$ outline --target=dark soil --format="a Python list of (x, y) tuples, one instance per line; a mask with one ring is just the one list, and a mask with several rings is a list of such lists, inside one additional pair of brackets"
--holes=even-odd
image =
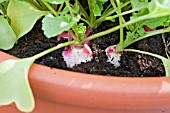
[[(121, 57), (121, 66), (117, 68), (116, 68), (111, 64), (107, 62), (107, 56), (106, 56), (104, 51), (108, 46), (116, 44), (119, 42), (119, 38), (118, 31), (116, 32), (97, 39), (93, 40), (92, 48), (94, 56), (94, 58), (91, 62), (83, 63), (72, 68), (67, 68), (65, 63), (61, 55), (61, 53), (63, 49), (60, 49), (49, 54), (37, 60), (36, 63), (62, 69), (79, 72), (94, 74), (106, 75), (110, 76), (139, 77), (146, 77), (163, 76), (165, 75), (164, 68), (162, 63), (159, 59), (149, 56), (136, 53), (126, 52), (123, 53)], [(42, 31), (41, 28), (41, 23), (37, 23), (33, 30), (19, 40), (17, 44), (14, 48), (8, 51), (7, 52), (11, 54), (20, 58), (30, 57), (47, 49), (53, 47), (59, 43), (67, 41), (64, 39), (58, 42), (55, 38), (48, 39), (44, 36)], [(132, 45), (128, 48), (133, 48), (141, 50), (147, 51), (165, 56), (166, 57), (164, 44), (162, 40), (162, 35), (156, 35), (158, 36), (151, 37), (136, 43)], [(97, 32), (102, 31), (116, 25), (114, 23), (112, 24), (108, 22), (104, 22), (98, 29), (94, 29), (94, 33)], [(166, 38), (169, 38), (169, 35), (167, 33)]]

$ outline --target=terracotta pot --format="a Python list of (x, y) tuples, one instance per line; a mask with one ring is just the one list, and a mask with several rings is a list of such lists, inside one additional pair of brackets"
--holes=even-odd
[[(31, 113), (165, 113), (170, 113), (170, 78), (168, 77), (138, 78), (115, 77), (111, 77), (96, 75), (92, 75), (74, 72), (66, 71), (58, 69), (51, 68), (41, 65), (33, 64), (29, 73), (29, 78), (32, 89), (35, 97), (36, 105), (35, 110)], [(20, 113), (16, 108), (14, 104), (7, 106), (0, 106), (0, 113)], [(14, 59), (16, 58), (0, 51), (0, 62), (1, 62), (10, 58)]]

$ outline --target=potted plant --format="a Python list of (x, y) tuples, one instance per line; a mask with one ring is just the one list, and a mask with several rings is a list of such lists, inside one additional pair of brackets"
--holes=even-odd
[[(118, 30), (120, 30), (120, 42), (116, 45), (111, 45), (105, 49), (108, 60), (113, 66), (118, 67), (120, 66), (119, 62), (122, 51), (136, 52), (153, 56), (159, 58), (163, 63), (165, 68), (166, 76), (169, 76), (170, 72), (170, 63), (169, 59), (159, 55), (143, 51), (131, 49), (124, 49), (128, 46), (142, 39), (158, 34), (169, 32), (170, 30), (169, 26), (170, 4), (168, 0), (154, 0), (150, 1), (134, 0), (128, 1), (124, 0), (120, 4), (119, 0), (114, 1), (100, 0), (88, 1), (89, 15), (78, 0), (75, 0), (73, 4), (68, 0), (45, 0), (29, 1), (25, 0), (21, 1), (15, 0), (1, 0), (0, 8), (2, 12), (0, 16), (0, 27), (3, 31), (0, 34), (0, 48), (4, 50), (12, 48), (18, 39), (30, 31), (38, 19), (44, 17), (42, 21), (42, 29), (44, 30), (44, 34), (49, 38), (57, 36), (57, 40), (65, 37), (68, 41), (61, 43), (54, 47), (48, 49), (31, 57), (18, 60), (18, 59), (3, 52), (0, 52), (0, 71), (0, 83), (2, 84), (0, 87), (0, 103), (2, 112), (8, 113), (31, 112), (35, 113), (46, 112), (52, 113), (56, 112), (67, 113), (108, 113), (129, 112), (134, 113), (139, 112), (154, 113), (169, 112), (170, 110), (169, 101), (170, 87), (169, 83), (170, 81), (169, 77), (140, 78), (112, 77), (96, 76), (46, 67), (36, 64), (32, 64), (35, 60), (57, 49), (65, 47), (66, 48), (62, 51), (62, 55), (68, 67), (72, 68), (74, 66), (93, 59), (93, 54), (90, 46), (92, 42), (89, 42), (92, 40)], [(117, 17), (119, 20), (119, 25), (104, 31), (89, 36), (91, 29), (86, 27), (83, 23), (86, 23), (90, 28), (98, 27), (103, 21), (108, 20), (114, 21)], [(128, 21), (124, 20), (123, 15), (132, 14), (131, 19)], [(107, 2), (110, 4), (103, 12), (103, 4)], [(127, 27), (128, 30), (125, 39), (123, 28)], [(145, 29), (146, 24), (152, 31)], [(4, 40), (10, 42), (8, 43), (3, 43)], [(22, 5), (24, 9), (20, 7)]]

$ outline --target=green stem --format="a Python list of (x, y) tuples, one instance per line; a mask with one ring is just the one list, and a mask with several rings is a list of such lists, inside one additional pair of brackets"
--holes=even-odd
[[(101, 22), (106, 20), (108, 16), (109, 16), (116, 12), (118, 9), (119, 8), (113, 8), (115, 9), (110, 9), (107, 13), (103, 14), (100, 18), (95, 21), (94, 24), (95, 25)], [(121, 8), (123, 8), (129, 4), (131, 2), (129, 1), (127, 2), (124, 4), (123, 4)], [(119, 13), (118, 15), (115, 17), (119, 17)], [(112, 18), (109, 20), (113, 19), (115, 18)], [(129, 14), (129, 13), (128, 12), (128, 14)], [(123, 15), (122, 14), (122, 16), (123, 16)], [(111, 17), (112, 17), (113, 16), (111, 16)]]
[(148, 3), (148, 0), (145, 0), (146, 3)]
[[(118, 10), (120, 9), (116, 7), (116, 5), (113, 0), (110, 0), (111, 3), (114, 9), (118, 9)], [(118, 5), (118, 0), (116, 0), (116, 1)], [(119, 2), (120, 4), (120, 1)]]
[(36, 7), (38, 7), (40, 9), (47, 10), (47, 8), (43, 2), (41, 1), (43, 0), (38, 0), (34, 2), (33, 0), (31, 1), (34, 3), (36, 3)]
[(119, 25), (115, 27), (109, 29), (95, 34), (90, 36), (81, 42), (83, 43), (87, 41), (89, 41), (102, 36), (109, 34), (115, 31), (119, 30), (119, 29), (132, 24), (145, 19), (149, 16), (143, 16), (138, 18), (125, 23), (123, 25)]
[(149, 33), (142, 37), (137, 38), (132, 41), (129, 43), (123, 46), (123, 48), (125, 48), (130, 45), (136, 42), (146, 38), (152, 36), (164, 33), (169, 32), (170, 32), (170, 27), (168, 27), (168, 28), (154, 31), (149, 32)]
[(122, 25), (119, 25), (115, 27), (109, 29), (95, 34), (90, 36), (81, 42), (82, 43), (87, 42), (85, 41), (89, 41), (102, 36), (109, 34), (121, 28), (123, 28), (127, 26), (135, 23), (143, 20), (154, 18), (161, 17), (169, 15), (169, 13), (165, 13), (167, 12), (160, 14), (156, 14), (152, 15), (150, 14), (142, 16), (127, 22)]
[(139, 50), (131, 49), (126, 49), (123, 51), (134, 52), (135, 52), (148, 55), (161, 59), (166, 59), (164, 57), (159, 55), (148, 52)]
[(62, 9), (64, 5), (64, 1), (60, 6), (58, 10), (59, 13)]
[(93, 24), (96, 19), (95, 18), (94, 14), (92, 12), (90, 15), (90, 25), (91, 23), (92, 27), (95, 27), (95, 25)]
[(106, 9), (104, 10), (102, 15), (104, 15), (111, 9), (111, 5), (112, 4), (108, 5)]
[(87, 20), (88, 21), (89, 21), (89, 17), (85, 10), (79, 2), (78, 3), (80, 7), (81, 12), (82, 10), (83, 15)]
[(77, 40), (77, 36), (74, 34), (72, 30), (68, 30), (68, 32), (74, 40)]
[(89, 21), (83, 18), (81, 18), (79, 19), (86, 23), (91, 27), (93, 27)]
[(91, 4), (91, 0), (88, 0), (88, 4), (90, 13), (90, 24), (93, 25), (94, 28), (94, 24), (93, 24), (95, 20), (94, 14), (92, 9), (93, 9)]
[(58, 16), (57, 12), (45, 1), (43, 0), (42, 1), (45, 5), (51, 12), (52, 13), (56, 16)]
[[(112, 16), (104, 18), (106, 19), (104, 20), (111, 20), (116, 18), (120, 16), (121, 14), (121, 16), (129, 14), (142, 9), (147, 7), (148, 6), (143, 6), (145, 7), (142, 7), (134, 9), (127, 11), (123, 12), (123, 13)], [(123, 8), (123, 7), (122, 6), (122, 8)], [(117, 11), (117, 10), (116, 9), (116, 11)]]
[(43, 56), (58, 49), (65, 47), (72, 44), (76, 44), (78, 42), (74, 41), (68, 41), (70, 42), (66, 42), (62, 44), (62, 43), (57, 45), (57, 46), (54, 47), (44, 51), (32, 57), (34, 59), (38, 59)]
[(107, 17), (111, 15), (117, 11), (117, 9), (111, 9), (106, 13), (101, 16), (101, 17), (96, 20), (95, 20), (93, 24), (96, 25), (97, 25), (106, 20), (106, 16)]
[(65, 1), (66, 5), (68, 8), (72, 17), (74, 17), (74, 15), (71, 9), (70, 5), (68, 1)]
[[(123, 46), (124, 42), (124, 35), (123, 28), (120, 28), (120, 42), (119, 43), (121, 47)], [(120, 15), (121, 14), (121, 10), (120, 1), (118, 0), (116, 0), (118, 8), (118, 14)], [(121, 16), (119, 16), (119, 25), (122, 26), (123, 24), (123, 17)], [(114, 2), (112, 0), (110, 1)]]
[(104, 14), (98, 19), (94, 22), (95, 25), (101, 22), (106, 20), (106, 16), (107, 17), (111, 15), (117, 11), (117, 9), (111, 9), (106, 13)]
[(6, 12), (2, 5), (0, 3), (0, 8), (4, 15), (6, 15)]

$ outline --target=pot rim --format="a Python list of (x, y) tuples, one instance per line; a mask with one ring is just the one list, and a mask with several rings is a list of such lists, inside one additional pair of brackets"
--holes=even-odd
[[(116, 108), (117, 109), (147, 109), (145, 108), (152, 109), (157, 108), (161, 109), (170, 107), (170, 97), (169, 99), (170, 91), (170, 77), (148, 77), (144, 78), (134, 77), (133, 78), (129, 77), (112, 77), (96, 75), (91, 75), (77, 72), (73, 72), (59, 69), (52, 68), (34, 63), (30, 69), (29, 74), (29, 79), (31, 87), (36, 98), (40, 98), (45, 100), (52, 101), (58, 103), (74, 106), (89, 107), (93, 108), (110, 109)], [(19, 59), (15, 57), (0, 51), (0, 62), (9, 59)], [(134, 107), (138, 105), (138, 108)]]

